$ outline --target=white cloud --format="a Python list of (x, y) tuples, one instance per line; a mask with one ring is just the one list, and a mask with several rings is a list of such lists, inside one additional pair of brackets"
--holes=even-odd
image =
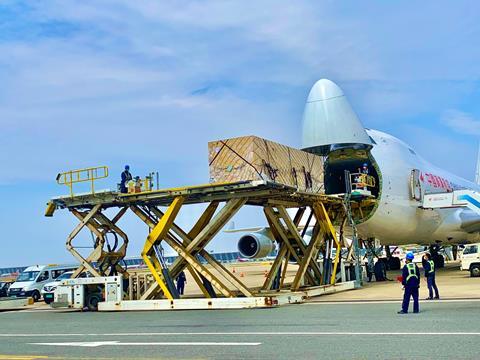
[[(300, 139), (300, 122), (303, 105), (309, 86), (319, 77), (329, 77), (342, 84), (367, 127), (371, 124), (381, 128), (393, 118), (398, 121), (402, 116), (431, 110), (433, 105), (442, 104), (471, 92), (471, 77), (478, 73), (478, 62), (467, 62), (475, 57), (477, 47), (469, 44), (478, 27), (467, 29), (471, 17), (462, 6), (450, 12), (428, 6), (418, 9), (418, 15), (411, 15), (408, 9), (371, 7), (358, 11), (328, 2), (299, 1), (292, 5), (279, 6), (274, 0), (253, 3), (232, 1), (184, 1), (172, 3), (152, 1), (62, 1), (38, 1), (22, 12), (22, 26), (0, 42), (0, 76), (0, 120), (3, 169), (12, 169), (0, 177), (4, 181), (46, 179), (59, 169), (93, 164), (99, 161), (118, 162), (129, 156), (140, 162), (179, 162), (190, 168), (202, 162), (201, 153), (208, 141), (216, 138), (254, 133), (295, 145)], [(72, 24), (74, 30), (63, 36), (42, 36), (33, 31), (39, 22), (47, 29), (50, 22)], [(421, 14), (431, 10), (432, 19), (461, 18), (466, 22), (448, 22), (450, 29), (444, 30), (444, 22), (433, 21), (426, 30)], [(457, 53), (465, 56), (447, 56), (443, 41), (450, 41), (455, 34), (458, 38)], [(456, 79), (458, 85), (442, 86), (444, 77)], [(195, 90), (211, 87), (217, 89), (194, 96)], [(426, 47), (432, 51), (431, 56), (423, 56)], [(409, 28), (397, 26), (408, 20)], [(175, 136), (182, 131), (181, 140)]]
[(458, 133), (470, 135), (480, 136), (480, 120), (476, 119), (471, 115), (467, 113), (456, 110), (449, 110), (444, 113), (442, 119), (443, 123), (450, 128)]

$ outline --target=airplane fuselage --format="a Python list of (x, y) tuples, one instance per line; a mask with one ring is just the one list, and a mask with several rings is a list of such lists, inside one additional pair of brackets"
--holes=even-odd
[(470, 233), (462, 228), (461, 214), (465, 214), (465, 208), (425, 209), (421, 208), (422, 202), (412, 197), (412, 170), (417, 169), (418, 181), (422, 193), (443, 193), (455, 190), (466, 189), (480, 191), (480, 187), (474, 183), (449, 173), (429, 163), (415, 153), (413, 149), (403, 142), (388, 134), (374, 130), (367, 130), (368, 135), (375, 141), (370, 152), (376, 164), (381, 180), (376, 209), (372, 212), (371, 216), (357, 227), (359, 234), (362, 238), (378, 238), (383, 245), (393, 244), (398, 245), (415, 243), (420, 244), (450, 244), (479, 241), (478, 232)]

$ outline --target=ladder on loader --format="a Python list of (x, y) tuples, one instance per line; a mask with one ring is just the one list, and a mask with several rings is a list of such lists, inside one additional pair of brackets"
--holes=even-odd
[(344, 174), (346, 185), (346, 191), (343, 203), (344, 210), (346, 215), (346, 219), (348, 224), (352, 230), (352, 244), (349, 250), (348, 258), (350, 258), (351, 252), (355, 253), (354, 254), (355, 260), (355, 282), (358, 289), (362, 284), (362, 274), (360, 260), (360, 252), (358, 236), (356, 227), (356, 223), (353, 216), (351, 206), (352, 189), (351, 176), (350, 172), (346, 169)]
[(173, 298), (177, 299), (181, 297), (180, 296), (175, 286), (175, 284), (171, 276), (170, 275), (164, 256), (164, 251), (162, 246), (160, 245), (154, 245), (153, 247), (156, 255), (159, 260), (161, 266), (163, 279), (165, 280), (165, 284), (173, 297)]

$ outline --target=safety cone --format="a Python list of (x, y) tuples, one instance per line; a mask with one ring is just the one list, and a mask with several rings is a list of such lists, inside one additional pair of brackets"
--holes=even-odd
[(234, 266), (232, 272), (232, 273), (236, 273), (236, 270)]
[(245, 276), (244, 272), (241, 272), (240, 275), (240, 277), (244, 277)]
[(266, 269), (264, 272), (264, 277), (267, 278), (268, 276), (268, 272)]

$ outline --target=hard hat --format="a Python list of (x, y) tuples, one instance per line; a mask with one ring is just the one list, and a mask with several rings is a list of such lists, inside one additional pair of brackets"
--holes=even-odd
[(410, 252), (406, 254), (406, 259), (409, 260), (413, 260), (414, 258), (414, 254), (411, 252)]
[(369, 164), (365, 163), (364, 162), (363, 167), (368, 167), (368, 165)]
[(125, 170), (129, 170), (130, 168), (130, 166), (129, 165), (125, 165)]

